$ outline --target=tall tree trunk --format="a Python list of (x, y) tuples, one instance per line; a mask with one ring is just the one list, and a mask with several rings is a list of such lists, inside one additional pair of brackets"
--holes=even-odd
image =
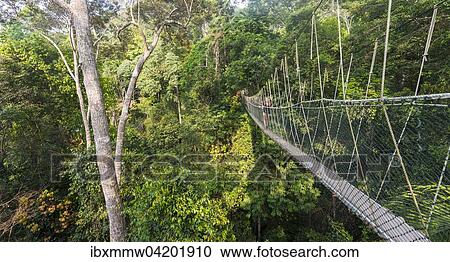
[(179, 124), (182, 125), (182, 119), (181, 104), (181, 100), (178, 86), (176, 86), (176, 90), (177, 104), (178, 116)]
[(143, 54), (139, 58), (136, 64), (134, 69), (127, 89), (123, 101), (122, 111), (119, 120), (117, 131), (116, 145), (114, 165), (115, 167), (115, 172), (118, 183), (120, 186), (121, 176), (121, 169), (124, 140), (124, 136), (126, 124), (129, 114), (129, 109), (133, 98), (133, 94), (137, 83), (138, 78), (142, 70), (144, 65), (151, 53), (150, 50), (145, 50)]
[(92, 143), (90, 129), (90, 125), (89, 120), (87, 114), (90, 112), (86, 112), (84, 99), (81, 87), (79, 72), (79, 67), (78, 54), (77, 49), (76, 51), (77, 46), (75, 42), (74, 31), (73, 33), (72, 25), (70, 25), (70, 28), (69, 33), (73, 56), (73, 64), (74, 68), (73, 69), (74, 74), (73, 74), (76, 87), (76, 92), (79, 100), (79, 104), (82, 117), (83, 124), (85, 132), (86, 145), (88, 149), (89, 149)]
[[(171, 17), (178, 8), (173, 9), (169, 14), (166, 20), (161, 23), (162, 24), (157, 25), (154, 31), (151, 43), (147, 43), (147, 37), (143, 25), (140, 24), (139, 1), (138, 2), (138, 19), (136, 23), (133, 13), (133, 8), (130, 8), (131, 12), (130, 13), (132, 21), (123, 26), (119, 31), (118, 34), (127, 27), (133, 25), (137, 27), (142, 38), (143, 48), (143, 52), (139, 58), (135, 66), (126, 91), (122, 105), (122, 109), (118, 124), (116, 141), (115, 156), (114, 162), (116, 177), (119, 185), (120, 185), (122, 170), (122, 158), (124, 141), (125, 129), (133, 96), (139, 76), (148, 58), (152, 54), (158, 43), (162, 32), (165, 26), (172, 24), (176, 24), (182, 26), (186, 26), (177, 21), (170, 19)], [(189, 15), (188, 17), (188, 21), (190, 20), (193, 2), (192, 0), (190, 6), (185, 0), (185, 4)]]
[(124, 218), (122, 212), (122, 204), (117, 181), (115, 175), (109, 131), (109, 127), (104, 105), (104, 101), (97, 70), (95, 56), (90, 29), (88, 9), (86, 0), (73, 0), (69, 7), (72, 12), (77, 41), (77, 47), (82, 70), (83, 72), (84, 85), (86, 89), (96, 149), (97, 159), (97, 164), (99, 169), (102, 188), (106, 204), (106, 208), (109, 220), (110, 238), (111, 241), (124, 241), (126, 236), (126, 231)]
[(77, 44), (76, 43), (75, 36), (72, 23), (70, 25), (69, 33), (70, 43), (71, 47), (72, 45), (73, 63), (73, 79), (75, 82), (75, 87), (77, 91), (78, 101), (80, 105), (81, 117), (83, 121), (84, 131), (86, 138), (86, 146), (88, 150), (91, 146), (92, 142), (91, 137), (91, 127), (89, 122), (89, 118), (88, 116), (89, 112), (85, 110), (84, 103), (83, 92), (81, 91), (80, 74), (79, 68), (80, 64), (78, 60)]
[(158, 43), (165, 24), (163, 24), (156, 26), (153, 36), (152, 41), (149, 45), (144, 31), (140, 24), (136, 24), (140, 32), (142, 38), (144, 51), (138, 59), (137, 63), (136, 63), (131, 77), (127, 88), (123, 102), (122, 109), (118, 124), (116, 142), (115, 159), (114, 161), (116, 178), (120, 186), (121, 176), (122, 156), (123, 152), (124, 138), (125, 129), (127, 121), (129, 115), (129, 111), (138, 79), (147, 60), (151, 54), (152, 54)]
[[(87, 116), (87, 112), (85, 108), (85, 105), (79, 76), (78, 67), (74, 72), (76, 89), (77, 97), (78, 95), (80, 109), (82, 118), (85, 135), (86, 145), (87, 149), (89, 149), (90, 148), (92, 143), (90, 131), (90, 124)], [(74, 56), (76, 56), (75, 53)]]

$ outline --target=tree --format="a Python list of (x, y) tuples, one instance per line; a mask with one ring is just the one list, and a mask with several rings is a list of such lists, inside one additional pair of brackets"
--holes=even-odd
[(138, 78), (143, 68), (145, 63), (156, 47), (159, 41), (162, 31), (167, 25), (174, 24), (185, 26), (189, 23), (192, 9), (193, 2), (182, 1), (186, 9), (187, 17), (187, 22), (184, 24), (178, 21), (170, 19), (178, 8), (174, 8), (164, 20), (156, 25), (153, 36), (152, 41), (148, 43), (143, 23), (141, 23), (140, 2), (137, 0), (137, 19), (135, 19), (133, 10), (134, 0), (132, 3), (130, 9), (131, 22), (129, 22), (120, 29), (118, 33), (131, 25), (136, 26), (139, 31), (142, 38), (143, 52), (139, 57), (135, 66), (128, 85), (122, 105), (122, 111), (119, 121), (117, 132), (115, 158), (113, 162), (114, 169), (111, 171), (112, 150), (110, 136), (108, 130), (109, 127), (105, 109), (104, 101), (97, 70), (95, 54), (90, 29), (88, 6), (87, 1), (73, 1), (69, 4), (61, 0), (54, 0), (58, 5), (71, 15), (76, 33), (78, 54), (82, 67), (84, 83), (86, 90), (91, 117), (97, 156), (97, 163), (99, 168), (103, 192), (105, 199), (110, 225), (110, 239), (113, 241), (124, 241), (126, 233), (122, 211), (122, 205), (119, 191), (119, 187), (121, 176), (121, 168), (125, 128), (132, 99)]
[[(15, 240), (33, 240), (38, 239), (38, 232), (35, 236), (27, 229), (25, 224), (34, 219), (34, 215), (40, 212), (34, 204), (43, 188), (52, 185), (53, 191), (64, 187), (64, 183), (52, 183), (52, 177), (50, 173), (51, 156), (70, 153), (71, 148), (78, 147), (83, 139), (79, 132), (81, 127), (78, 107), (76, 101), (76, 95), (72, 82), (56, 49), (36, 32), (30, 31), (23, 25), (16, 23), (5, 25), (0, 34), (0, 166), (0, 228), (0, 238)], [(27, 211), (22, 222), (16, 215), (21, 213), (20, 210)], [(7, 231), (2, 238), (3, 230)], [(28, 207), (24, 209), (26, 202)], [(60, 169), (56, 164), (55, 168)]]
[(179, 21), (171, 19), (172, 17), (179, 7), (174, 7), (172, 10), (162, 22), (157, 22), (151, 42), (148, 41), (146, 35), (143, 22), (141, 20), (141, 9), (139, 0), (137, 0), (137, 18), (135, 19), (133, 8), (134, 0), (130, 7), (130, 13), (131, 21), (125, 24), (118, 32), (118, 36), (121, 31), (130, 26), (135, 26), (138, 30), (142, 39), (143, 52), (139, 57), (134, 67), (133, 72), (129, 81), (125, 96), (122, 102), (122, 109), (118, 124), (116, 141), (115, 160), (115, 171), (118, 183), (120, 184), (122, 169), (121, 171), (125, 129), (131, 103), (138, 79), (146, 62), (155, 49), (160, 39), (161, 34), (166, 26), (174, 24), (178, 25), (182, 27), (186, 27), (190, 21), (192, 12), (193, 0), (189, 3), (185, 0), (183, 2), (186, 12), (186, 21), (184, 25)]
[(64, 54), (56, 42), (54, 41), (48, 36), (43, 33), (41, 33), (43, 37), (53, 45), (60, 55), (64, 63), (69, 74), (73, 80), (75, 84), (82, 120), (85, 134), (86, 146), (88, 150), (92, 144), (91, 138), (90, 125), (88, 113), (90, 111), (86, 109), (84, 97), (82, 90), (80, 77), (79, 70), (80, 65), (78, 59), (78, 55), (75, 38), (73, 27), (72, 23), (70, 21), (68, 27), (69, 29), (69, 37), (71, 49), (73, 57), (73, 68), (70, 67), (66, 58)]
[(63, 0), (53, 0), (69, 14), (73, 20), (77, 42), (77, 48), (83, 74), (83, 79), (86, 90), (90, 112), (95, 144), (96, 148), (97, 162), (100, 174), (100, 178), (109, 220), (110, 238), (111, 241), (124, 241), (126, 238), (126, 229), (124, 217), (122, 213), (122, 203), (120, 195), (118, 183), (115, 174), (108, 120), (106, 114), (104, 100), (99, 80), (94, 49), (91, 33), (87, 1), (85, 0), (74, 0), (69, 4)]

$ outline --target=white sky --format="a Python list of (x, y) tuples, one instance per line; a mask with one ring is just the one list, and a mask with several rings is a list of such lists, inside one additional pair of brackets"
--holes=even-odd
[(243, 8), (247, 6), (247, 1), (245, 0), (232, 0), (232, 4), (238, 7), (239, 8)]
[[(247, 6), (247, 0), (231, 0), (232, 4), (238, 7), (242, 8)], [(132, 1), (134, 0), (119, 0), (119, 3), (128, 4)]]

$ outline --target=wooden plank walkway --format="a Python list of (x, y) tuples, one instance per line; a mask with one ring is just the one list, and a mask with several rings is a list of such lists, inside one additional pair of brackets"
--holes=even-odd
[(390, 210), (380, 205), (359, 189), (322, 164), (313, 157), (307, 155), (298, 148), (267, 128), (249, 111), (250, 115), (261, 130), (283, 148), (287, 153), (293, 157), (306, 168), (310, 170), (320, 181), (323, 184), (332, 192), (354, 213), (364, 221), (370, 224), (379, 235), (381, 237), (389, 241), (400, 242), (428, 242), (429, 240), (424, 234), (406, 223), (404, 219), (396, 215)]

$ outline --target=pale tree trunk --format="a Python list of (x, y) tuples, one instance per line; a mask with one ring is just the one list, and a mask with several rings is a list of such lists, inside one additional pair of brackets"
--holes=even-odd
[(178, 116), (179, 124), (182, 125), (182, 119), (181, 104), (181, 100), (178, 86), (176, 86), (176, 90), (177, 104)]
[(136, 64), (131, 77), (125, 96), (123, 100), (123, 104), (121, 113), (118, 124), (116, 141), (115, 160), (114, 159), (115, 172), (118, 183), (120, 185), (122, 170), (122, 159), (124, 140), (124, 136), (126, 124), (129, 115), (129, 111), (137, 81), (139, 76), (142, 71), (144, 65), (151, 53), (147, 50), (146, 49), (142, 55), (139, 58)]
[(99, 169), (101, 184), (105, 200), (109, 222), (110, 236), (110, 241), (124, 241), (126, 237), (126, 231), (124, 218), (122, 212), (122, 204), (117, 181), (115, 175), (109, 131), (108, 122), (104, 105), (104, 101), (97, 70), (95, 56), (90, 29), (88, 9), (86, 0), (72, 0), (69, 9), (72, 13), (76, 34), (78, 54), (81, 65), (88, 101), (97, 157), (97, 164)]
[(89, 122), (85, 108), (85, 104), (80, 82), (79, 73), (79, 66), (74, 37), (72, 27), (70, 24), (69, 29), (69, 34), (73, 55), (73, 72), (70, 67), (65, 56), (62, 51), (56, 43), (49, 37), (42, 33), (41, 34), (44, 38), (52, 44), (58, 52), (65, 65), (68, 72), (75, 83), (76, 89), (76, 93), (78, 98), (80, 110), (82, 118), (83, 126), (85, 134), (86, 146), (88, 150), (92, 143), (90, 131), (90, 127)]
[(83, 124), (85, 132), (86, 145), (88, 149), (89, 149), (92, 143), (91, 138), (90, 129), (90, 125), (89, 120), (87, 114), (90, 112), (86, 112), (84, 99), (81, 87), (79, 72), (79, 67), (77, 47), (75, 41), (74, 33), (72, 27), (72, 25), (70, 25), (70, 39), (72, 50), (73, 55), (74, 73), (74, 79), (76, 87), (76, 92), (79, 100), (79, 104), (82, 117)]
[[(215, 41), (213, 49), (214, 51), (215, 69), (215, 74), (216, 78), (219, 78), (220, 76), (220, 42), (220, 38), (217, 38)], [(220, 35), (219, 37), (221, 37)]]
[(91, 130), (87, 113), (84, 102), (83, 93), (81, 90), (81, 86), (79, 73), (78, 70), (74, 70), (75, 80), (75, 87), (77, 91), (78, 101), (80, 105), (81, 116), (83, 123), (84, 131), (86, 142), (86, 148), (88, 149), (91, 147), (92, 143), (91, 134)]
[(90, 124), (87, 116), (87, 112), (85, 108), (85, 105), (82, 91), (80, 81), (78, 69), (78, 67), (74, 72), (75, 79), (76, 91), (78, 97), (79, 103), (83, 124), (85, 134), (86, 146), (88, 150), (90, 148), (92, 143), (90, 131)]
[(172, 24), (178, 25), (185, 28), (189, 23), (191, 16), (193, 1), (190, 2), (184, 1), (188, 15), (186, 24), (183, 24), (178, 21), (172, 20), (170, 18), (178, 8), (173, 9), (168, 15), (167, 17), (161, 24), (157, 25), (154, 31), (151, 43), (148, 43), (146, 35), (143, 26), (140, 22), (140, 13), (139, 2), (138, 0), (137, 21), (135, 19), (133, 13), (133, 5), (130, 6), (130, 11), (131, 21), (125, 25), (118, 31), (118, 36), (122, 30), (123, 30), (129, 26), (136, 26), (142, 38), (143, 46), (143, 52), (139, 58), (135, 66), (126, 91), (123, 101), (121, 114), (119, 118), (116, 140), (115, 158), (114, 162), (116, 177), (119, 185), (120, 185), (122, 170), (122, 160), (124, 140), (125, 129), (127, 121), (129, 115), (129, 111), (138, 79), (147, 60), (151, 54), (152, 54), (158, 43), (162, 32), (165, 26)]
[(164, 23), (157, 26), (153, 35), (152, 41), (149, 46), (144, 30), (141, 25), (133, 19), (134, 20), (123, 28), (123, 29), (129, 25), (133, 25), (137, 26), (140, 32), (142, 38), (144, 51), (138, 59), (131, 76), (123, 101), (122, 105), (122, 109), (118, 124), (116, 140), (115, 161), (114, 159), (115, 173), (119, 186), (121, 181), (122, 167), (122, 160), (124, 140), (125, 130), (126, 125), (129, 114), (129, 111), (138, 79), (146, 62), (149, 57), (153, 52), (159, 42), (160, 36), (165, 25)]

